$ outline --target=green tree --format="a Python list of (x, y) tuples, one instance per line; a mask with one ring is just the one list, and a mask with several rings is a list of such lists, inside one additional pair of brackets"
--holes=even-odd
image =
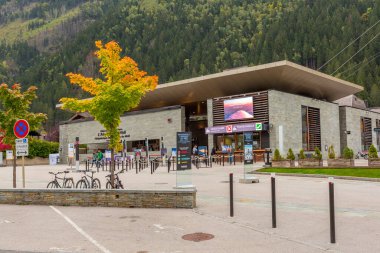
[(109, 147), (111, 150), (111, 183), (113, 188), (114, 184), (114, 151), (121, 149), (120, 137), (118, 129), (120, 124), (120, 116), (127, 111), (138, 106), (142, 97), (148, 92), (156, 88), (158, 80), (158, 76), (146, 76), (147, 73), (138, 69), (137, 63), (128, 57), (120, 58), (121, 48), (116, 42), (112, 41), (103, 46), (102, 41), (97, 41), (96, 45), (98, 49), (95, 53), (100, 61), (100, 72), (104, 78), (98, 78), (94, 79), (71, 73), (67, 74), (72, 84), (77, 84), (85, 91), (91, 94), (94, 98), (83, 100), (72, 98), (63, 98), (60, 100), (63, 104), (62, 108), (76, 112), (88, 112), (98, 121), (103, 125), (106, 130), (106, 135), (109, 139)]
[(280, 153), (278, 149), (275, 149), (274, 156), (273, 157), (273, 161), (281, 161), (283, 158)]
[(291, 148), (289, 148), (287, 155), (287, 159), (292, 160), (292, 161), (295, 160), (295, 156)]
[(328, 152), (328, 158), (331, 159), (335, 159), (336, 156), (333, 145), (331, 145), (330, 147), (329, 145)]
[(41, 123), (47, 119), (46, 115), (41, 113), (34, 113), (30, 112), (30, 106), (33, 100), (37, 98), (36, 93), (36, 87), (34, 86), (29, 87), (25, 92), (21, 92), (21, 86), (18, 84), (14, 84), (10, 89), (7, 84), (0, 84), (0, 129), (4, 130), (1, 131), (3, 139), (2, 140), (4, 144), (12, 145), (14, 157), (13, 170), (13, 187), (16, 188), (16, 165), (15, 142), (15, 137), (13, 132), (13, 128), (16, 121), (20, 119), (25, 119), (29, 124), (31, 130), (37, 130), (41, 127)]
[(378, 158), (377, 150), (375, 146), (372, 144), (371, 145), (369, 149), (368, 156), (370, 158)]

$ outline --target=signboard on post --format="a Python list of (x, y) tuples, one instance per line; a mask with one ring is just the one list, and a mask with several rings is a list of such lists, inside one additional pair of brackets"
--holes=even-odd
[(244, 163), (245, 165), (249, 164), (253, 164), (253, 132), (245, 132), (243, 133), (244, 139)]
[(29, 124), (26, 120), (22, 119), (19, 120), (18, 119), (14, 125), (14, 128), (13, 128), (15, 136), (20, 139), (25, 138), (29, 133), (30, 127), (29, 129)]
[(177, 170), (190, 170), (191, 168), (191, 155), (192, 147), (191, 149), (192, 139), (191, 132), (177, 132)]
[(68, 146), (68, 157), (72, 159), (73, 157), (74, 159), (74, 145), (73, 143), (69, 143)]
[(13, 150), (6, 150), (6, 160), (13, 160)]
[(29, 155), (28, 148), (28, 140), (27, 138), (24, 138), (20, 139), (16, 139), (16, 156), (27, 156)]

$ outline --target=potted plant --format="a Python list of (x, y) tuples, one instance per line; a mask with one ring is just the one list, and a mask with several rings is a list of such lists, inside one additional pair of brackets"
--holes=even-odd
[(369, 149), (368, 156), (368, 166), (373, 167), (380, 167), (380, 158), (379, 160), (377, 150), (373, 144), (372, 144)]
[(353, 155), (353, 150), (347, 147), (346, 146), (343, 150), (343, 153), (341, 158), (335, 158), (335, 154), (334, 147), (332, 146), (330, 146), (328, 150), (328, 158), (329, 158), (327, 162), (329, 167), (353, 167), (354, 165)]
[(283, 157), (281, 155), (278, 149), (276, 149), (272, 160), (272, 166), (275, 167), (294, 167), (294, 162), (295, 158), (292, 150), (290, 148), (289, 151), (288, 151), (286, 159)]
[(303, 150), (301, 149), (299, 157), (299, 162), (298, 160), (299, 167), (323, 167), (323, 164), (322, 155), (318, 147), (316, 147), (313, 155), (312, 158), (305, 158), (305, 155), (303, 154)]

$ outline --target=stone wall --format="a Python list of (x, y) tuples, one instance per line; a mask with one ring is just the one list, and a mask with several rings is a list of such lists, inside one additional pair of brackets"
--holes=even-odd
[(0, 189), (0, 204), (33, 205), (46, 205), (69, 206), (90, 206), (113, 207), (140, 208), (186, 208), (190, 209), (196, 207), (196, 189), (172, 190), (116, 190), (78, 190), (74, 189), (70, 190), (66, 189)]
[[(372, 136), (372, 145), (373, 143), (378, 150), (379, 146), (377, 145), (376, 138), (377, 133), (373, 130), (376, 126), (376, 119), (380, 119), (380, 114), (375, 112), (349, 107), (343, 106), (345, 107), (340, 107), (341, 114), (344, 113), (345, 115), (345, 121), (341, 122), (341, 126), (342, 138), (344, 138), (344, 142), (348, 147), (353, 149), (355, 155), (358, 151), (363, 151), (361, 145), (361, 117), (371, 118)], [(345, 131), (349, 131), (351, 134), (345, 134)]]
[[(146, 137), (150, 139), (159, 139), (161, 142), (161, 137), (163, 138), (163, 142), (169, 153), (171, 152), (171, 149), (176, 147), (176, 132), (184, 131), (185, 129), (184, 107), (176, 106), (171, 107), (127, 113), (125, 116), (121, 117), (120, 129), (126, 130), (126, 134), (131, 136), (126, 138), (127, 141), (144, 140)], [(83, 121), (75, 123), (60, 124), (60, 156), (62, 162), (67, 162), (68, 148), (68, 143), (75, 143), (75, 137), (80, 137), (80, 144), (96, 144), (105, 143), (105, 140), (96, 140), (95, 137), (97, 137), (99, 132), (104, 129), (98, 121)]]
[(333, 145), (338, 156), (340, 155), (339, 108), (337, 104), (314, 99), (307, 97), (282, 92), (274, 90), (270, 90), (268, 93), (269, 115), (270, 131), (270, 147), (273, 149), (279, 148), (279, 127), (282, 126), (283, 132), (283, 146), (282, 155), (286, 155), (288, 149), (291, 148), (296, 155), (302, 147), (302, 128), (301, 107), (302, 105), (321, 109), (320, 110), (321, 138), (321, 146), (323, 158), (327, 159), (327, 151), (324, 147)]

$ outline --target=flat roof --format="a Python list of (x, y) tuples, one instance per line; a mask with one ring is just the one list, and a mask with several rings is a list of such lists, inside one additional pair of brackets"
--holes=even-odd
[(358, 85), (320, 72), (285, 60), (277, 62), (249, 67), (242, 67), (204, 76), (197, 77), (158, 85), (154, 91), (150, 92), (143, 97), (137, 110), (154, 108), (191, 103), (218, 97), (228, 96), (272, 89), (328, 101), (332, 102), (336, 100), (362, 91), (363, 87)]
[(167, 106), (177, 104), (183, 104), (206, 100), (211, 98), (227, 96), (272, 89), (329, 101), (332, 102), (336, 100), (362, 91), (363, 87), (355, 84), (288, 61), (277, 62), (250, 67), (243, 67), (224, 71), (219, 73), (173, 82), (158, 85), (156, 90), (148, 93), (142, 100), (139, 109)]

